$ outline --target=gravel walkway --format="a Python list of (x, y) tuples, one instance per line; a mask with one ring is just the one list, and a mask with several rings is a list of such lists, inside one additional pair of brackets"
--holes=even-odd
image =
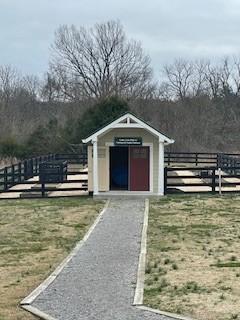
[(141, 233), (144, 213), (144, 199), (116, 199), (111, 201), (109, 207), (105, 212), (100, 221), (87, 241), (78, 252), (76, 256), (72, 259), (57, 278), (46, 290), (42, 292), (34, 302), (33, 306), (59, 320), (154, 320), (164, 320), (171, 319), (166, 317), (138, 309), (132, 305), (133, 302), (140, 248)]

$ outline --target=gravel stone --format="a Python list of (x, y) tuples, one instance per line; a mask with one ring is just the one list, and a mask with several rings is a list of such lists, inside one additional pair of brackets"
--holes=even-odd
[(42, 311), (59, 320), (153, 320), (166, 320), (171, 318), (150, 312), (138, 309), (132, 305), (134, 296), (141, 241), (141, 234), (144, 215), (144, 211), (145, 203), (144, 199), (124, 199), (112, 199), (108, 208), (103, 215), (100, 221), (88, 239), (51, 285), (39, 295), (32, 305)]

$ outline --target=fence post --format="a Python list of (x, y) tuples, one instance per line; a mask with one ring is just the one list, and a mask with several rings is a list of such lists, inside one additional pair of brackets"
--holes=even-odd
[(38, 161), (37, 158), (33, 159), (35, 160), (35, 172), (34, 172), (36, 176), (38, 173), (38, 168), (37, 170), (38, 165)]
[(212, 172), (212, 192), (215, 193), (216, 189), (216, 178), (215, 169), (213, 169)]
[(30, 161), (31, 167), (31, 179), (34, 175), (34, 161), (32, 157)]
[(221, 197), (222, 193), (222, 175), (221, 168), (218, 168), (218, 177), (219, 183), (218, 181), (219, 190), (219, 194)]
[(42, 197), (45, 197), (45, 183), (41, 183), (41, 193)]
[(221, 156), (218, 152), (217, 157), (217, 163), (216, 164), (219, 169), (221, 166)]
[(28, 160), (24, 160), (24, 180), (27, 180), (28, 179), (27, 166), (28, 168), (27, 161)]
[(15, 167), (13, 164), (11, 167), (11, 186), (13, 186), (15, 182)]
[(20, 184), (21, 180), (22, 168), (22, 164), (20, 161), (18, 164), (18, 181)]
[(198, 166), (198, 154), (197, 152), (195, 157), (196, 161), (196, 166)]
[(168, 167), (170, 164), (170, 153), (168, 151)]
[(166, 166), (164, 169), (164, 195), (168, 194), (167, 193), (167, 175), (168, 169)]
[(4, 169), (4, 190), (6, 191), (8, 188), (8, 175), (7, 177), (8, 171), (6, 166)]

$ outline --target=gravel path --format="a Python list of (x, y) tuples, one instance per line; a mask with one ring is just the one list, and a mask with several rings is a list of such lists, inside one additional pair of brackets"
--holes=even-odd
[(161, 320), (171, 319), (166, 317), (138, 309), (132, 305), (133, 302), (140, 248), (141, 233), (144, 213), (144, 199), (116, 199), (111, 201), (109, 207), (105, 212), (100, 221), (87, 241), (78, 252), (76, 256), (72, 259), (57, 278), (46, 290), (42, 292), (34, 302), (33, 306), (59, 320)]

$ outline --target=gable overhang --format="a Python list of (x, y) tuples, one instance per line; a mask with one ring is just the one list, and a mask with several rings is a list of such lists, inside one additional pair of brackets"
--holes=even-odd
[(159, 140), (159, 142), (163, 142), (166, 146), (167, 145), (174, 143), (174, 139), (171, 139), (154, 128), (130, 113), (128, 113), (120, 117), (104, 127), (100, 129), (85, 139), (82, 140), (83, 143), (92, 143), (93, 141), (97, 141), (99, 137), (103, 136), (103, 135), (112, 130), (118, 128), (128, 129), (133, 128), (143, 129), (149, 132), (153, 135), (157, 137)]

